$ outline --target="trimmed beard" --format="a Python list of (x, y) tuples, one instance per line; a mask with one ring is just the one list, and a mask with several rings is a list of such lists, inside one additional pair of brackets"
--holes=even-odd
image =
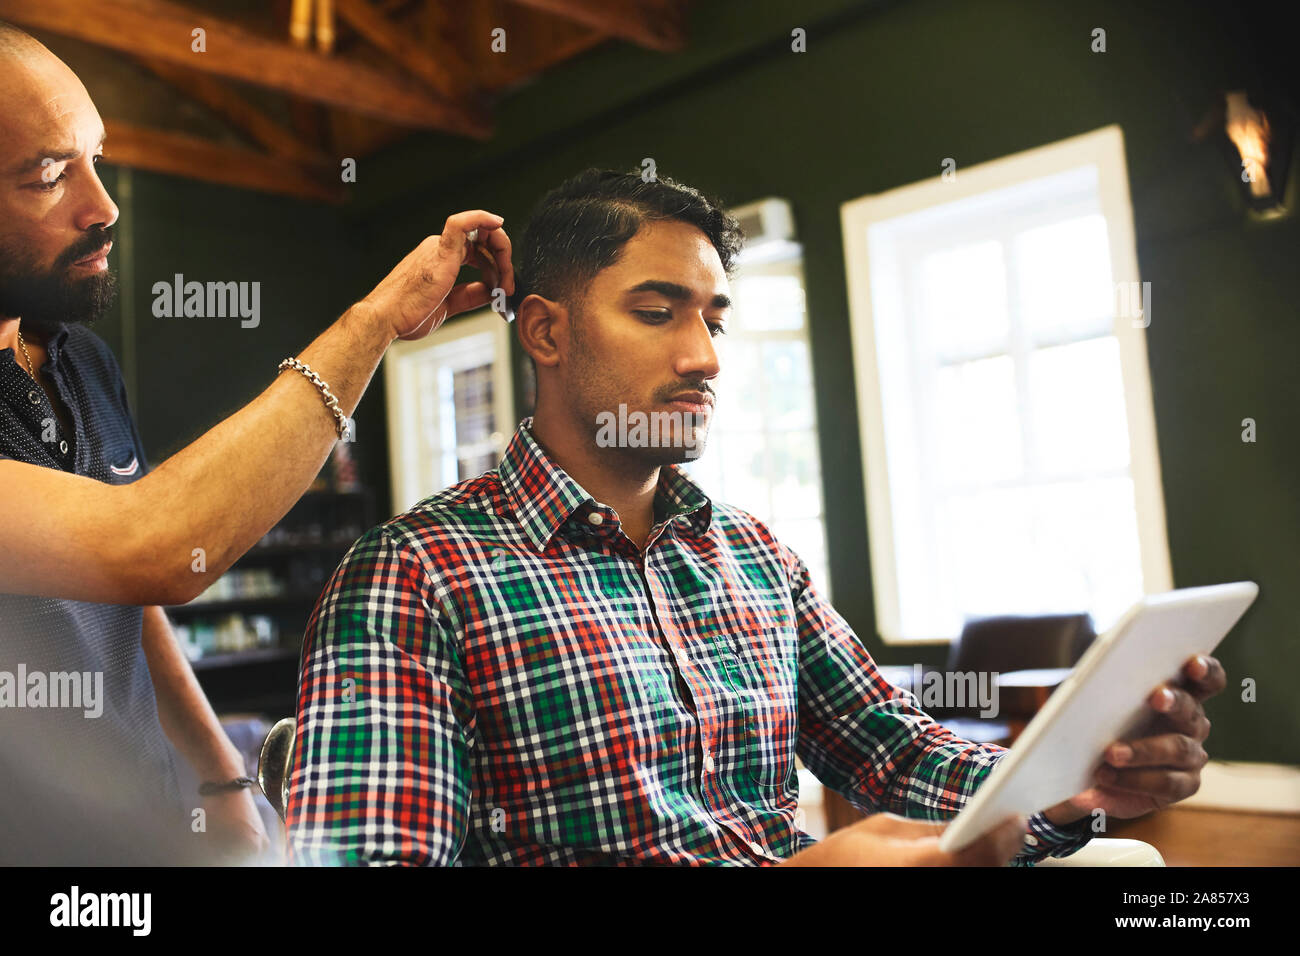
[(74, 261), (100, 248), (109, 241), (109, 236), (101, 231), (94, 244), (83, 241), (59, 256), (50, 270), (42, 270), (32, 258), (6, 244), (0, 248), (0, 316), (21, 318), (24, 327), (45, 334), (52, 332), (62, 323), (89, 325), (102, 318), (115, 300), (117, 289), (116, 274), (111, 270), (78, 278), (68, 274)]
[[(599, 415), (603, 412), (619, 414), (620, 391), (603, 375), (607, 364), (589, 347), (580, 331), (582, 325), (577, 316), (571, 313), (570, 340), (574, 380), (586, 383), (597, 383), (598, 396), (585, 395), (575, 410), (582, 433), (589, 436), (590, 445), (604, 455), (615, 455), (625, 462), (635, 461), (647, 469), (693, 462), (703, 454), (711, 421), (691, 413), (642, 412), (642, 414), (679, 414), (680, 428), (693, 430), (693, 440), (688, 446), (685, 433), (676, 435), (676, 443), (668, 435), (657, 445), (604, 448), (597, 444)], [(654, 403), (666, 403), (683, 390), (683, 383), (658, 388), (653, 397)], [(712, 391), (706, 383), (695, 385), (702, 391)]]

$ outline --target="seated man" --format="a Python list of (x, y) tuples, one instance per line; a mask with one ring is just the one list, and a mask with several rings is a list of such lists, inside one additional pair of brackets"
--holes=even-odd
[[(729, 317), (728, 276), (742, 240), (735, 221), (697, 191), (667, 180), (590, 170), (544, 197), (515, 254), (517, 335), (537, 369), (536, 412), (519, 426), (497, 469), (436, 494), (358, 539), (320, 598), (306, 633), (287, 817), (291, 862), (333, 864), (561, 864), (1022, 863), (1071, 852), (1088, 841), (1093, 807), (1118, 817), (1138, 815), (1196, 790), (1208, 725), (1198, 700), (1223, 688), (1218, 662), (1197, 659), (1187, 685), (1160, 695), (1162, 733), (1137, 741), (1104, 784), (1029, 819), (1012, 820), (958, 855), (940, 854), (937, 836), (1006, 751), (960, 739), (922, 713), (915, 698), (890, 686), (847, 624), (812, 586), (805, 564), (754, 517), (709, 499), (677, 466), (700, 448), (706, 434), (721, 365), (715, 347)], [(822, 782), (874, 815), (817, 843), (796, 825), (796, 753)], [(659, 442), (633, 427), (611, 442), (614, 417), (659, 424)]]

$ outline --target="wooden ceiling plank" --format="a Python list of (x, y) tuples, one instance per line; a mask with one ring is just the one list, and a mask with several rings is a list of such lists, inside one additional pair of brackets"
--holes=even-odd
[(291, 196), (296, 198), (337, 203), (343, 200), (342, 186), (322, 179), (292, 160), (219, 144), (201, 138), (124, 123), (110, 119), (106, 121), (107, 136), (104, 162), (210, 182)]
[(205, 106), (273, 153), (308, 164), (320, 164), (326, 160), (320, 150), (305, 142), (236, 92), (209, 75), (192, 71), (170, 63), (147, 57), (137, 57), (141, 64), (183, 94)]
[(512, 0), (512, 2), (570, 20), (609, 35), (619, 37), (646, 48), (661, 52), (676, 52), (684, 47), (686, 39), (684, 9), (680, 0), (638, 0), (634, 3), (612, 4), (605, 0)]
[[(205, 13), (163, 0), (97, 0), (94, 15), (89, 17), (81, 0), (0, 0), (0, 17), (27, 28), (49, 31), (135, 55), (141, 55), (271, 88), (343, 109), (361, 112), (402, 125), (438, 129), (479, 138), (491, 135), (487, 118), (456, 103), (439, 101), (417, 81), (350, 61), (324, 56), (255, 34)], [(191, 50), (192, 30), (202, 27), (206, 33), (204, 53)]]
[(338, 15), (375, 46), (387, 53), (403, 67), (446, 97), (455, 98), (463, 94), (464, 88), (446, 65), (428, 53), (420, 41), (389, 19), (367, 0), (333, 0)]
[(511, 10), (511, 22), (507, 28), (512, 41), (507, 56), (499, 57), (497, 69), (485, 76), (483, 87), (490, 92), (495, 92), (542, 73), (549, 68), (610, 39), (608, 35), (566, 20), (549, 16), (527, 8)]

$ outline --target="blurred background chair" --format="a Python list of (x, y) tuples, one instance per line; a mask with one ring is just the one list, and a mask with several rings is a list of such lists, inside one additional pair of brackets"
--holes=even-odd
[(1097, 635), (1089, 613), (1071, 613), (1028, 616), (999, 616), (968, 619), (959, 638), (950, 647), (945, 673), (982, 673), (1006, 676), (1025, 671), (1043, 671), (1027, 681), (999, 681), (999, 714), (990, 718), (981, 717), (978, 703), (970, 702), (965, 706), (926, 707), (928, 713), (959, 736), (978, 743), (994, 743), (1006, 746), (1069, 669), (1075, 664)]

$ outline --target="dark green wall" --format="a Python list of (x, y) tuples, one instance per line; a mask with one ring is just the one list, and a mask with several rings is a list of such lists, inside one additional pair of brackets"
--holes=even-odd
[[(160, 175), (107, 168), (104, 179), (120, 210), (115, 256), (121, 290), (117, 307), (95, 330), (111, 345), (124, 371), (148, 456), (155, 465), (255, 397), (275, 378), (279, 361), (300, 351), (354, 301), (364, 295), (377, 278), (367, 274), (344, 218), (336, 208)], [(178, 272), (188, 281), (261, 281), (259, 326), (245, 329), (238, 318), (158, 318), (153, 315), (153, 283), (170, 280)], [(386, 424), (380, 380), (377, 376), (357, 413), (354, 452), (363, 482), (377, 491), (379, 508), (386, 514), (388, 487)]]
[[(661, 171), (740, 203), (774, 194), (792, 201), (805, 251), (834, 591), (838, 608), (881, 662), (942, 661), (942, 648), (911, 651), (882, 646), (874, 622), (839, 211), (844, 201), (937, 175), (944, 156), (968, 166), (1118, 122), (1125, 134), (1142, 276), (1153, 283), (1149, 352), (1175, 584), (1181, 587), (1244, 579), (1259, 581), (1262, 596), (1220, 652), (1231, 678), (1229, 691), (1211, 703), (1212, 753), (1221, 758), (1300, 762), (1300, 717), (1290, 679), (1300, 670), (1300, 562), (1295, 544), (1298, 521), (1297, 384), (1300, 225), (1294, 217), (1263, 224), (1248, 221), (1220, 151), (1188, 140), (1216, 90), (1254, 84), (1275, 61), (1261, 62), (1240, 13), (1229, 8), (1091, 3), (1086, 13), (1042, 3), (968, 2), (851, 3), (821, 0), (798, 7), (769, 2), (701, 2), (694, 13), (689, 54), (667, 58), (622, 47), (593, 53), (515, 96), (498, 110), (498, 138), (473, 148), (438, 137), (419, 138), (361, 169), (358, 197), (370, 212), (372, 271), (393, 260), (455, 210), (482, 205), (519, 228), (542, 191), (587, 164), (629, 168), (652, 156)], [(1247, 676), (1259, 682), (1258, 703), (1243, 704), (1234, 688)], [(796, 25), (808, 30), (808, 53), (789, 52), (789, 30)], [(1242, 444), (1240, 421), (1249, 416), (1259, 422), (1259, 442)], [(1107, 53), (1090, 52), (1092, 28), (1107, 29)]]
[[(426, 134), (360, 166), (353, 204), (343, 211), (135, 174), (139, 418), (155, 460), (252, 396), (269, 380), (279, 359), (297, 349), (455, 210), (484, 206), (518, 229), (541, 192), (587, 164), (631, 168), (650, 155), (661, 171), (739, 203), (774, 194), (791, 200), (805, 251), (834, 591), (838, 608), (881, 662), (942, 661), (941, 647), (910, 651), (881, 645), (874, 625), (839, 210), (847, 200), (937, 175), (944, 156), (968, 166), (1118, 122), (1125, 133), (1142, 276), (1153, 283), (1149, 352), (1175, 583), (1180, 587), (1242, 579), (1259, 581), (1262, 596), (1221, 651), (1231, 688), (1207, 708), (1215, 726), (1209, 749), (1216, 758), (1300, 762), (1300, 719), (1290, 681), (1300, 668), (1300, 562), (1296, 555), (1300, 413), (1294, 366), (1300, 347), (1297, 218), (1262, 224), (1248, 221), (1218, 149), (1188, 139), (1216, 90), (1253, 85), (1275, 61), (1260, 55), (1239, 11), (1192, 4), (1091, 3), (1086, 14), (1044, 3), (808, 0), (797, 7), (768, 0), (700, 0), (693, 8), (688, 51), (670, 57), (615, 44), (581, 57), (499, 104), (495, 139), (481, 146)], [(200, 278), (263, 279), (263, 328), (205, 328), (203, 320), (154, 320), (149, 285), (178, 271)], [(376, 378), (358, 417), (362, 472), (385, 496), (382, 383)], [(1234, 687), (1246, 676), (1259, 682), (1259, 703), (1242, 704)], [(808, 53), (789, 52), (789, 31), (797, 25), (808, 30)], [(1260, 424), (1257, 444), (1240, 442), (1240, 421), (1249, 416)], [(1093, 27), (1108, 31), (1107, 53), (1088, 50)]]

